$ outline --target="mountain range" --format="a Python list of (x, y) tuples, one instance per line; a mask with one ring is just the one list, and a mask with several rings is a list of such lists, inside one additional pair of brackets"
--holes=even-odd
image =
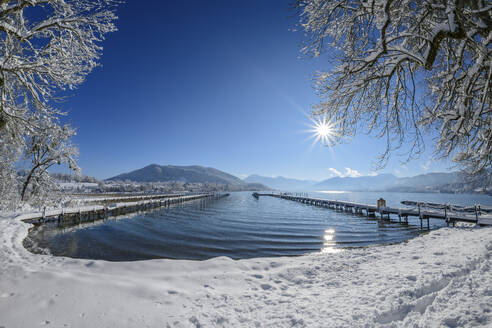
[(286, 191), (301, 191), (330, 190), (353, 191), (384, 191), (407, 192), (473, 192), (480, 190), (487, 192), (490, 181), (491, 172), (486, 172), (483, 178), (465, 179), (463, 175), (457, 172), (445, 173), (431, 173), (408, 177), (399, 178), (391, 174), (381, 174), (372, 176), (350, 177), (333, 177), (319, 182), (311, 180), (304, 180), (281, 177), (268, 177), (257, 175), (251, 175), (243, 180), (235, 176), (213, 168), (195, 165), (191, 166), (181, 166), (152, 164), (145, 167), (107, 179), (107, 181), (161, 182), (172, 182), (214, 184), (229, 186), (231, 190), (263, 190), (274, 189)]
[(284, 190), (291, 190), (292, 188), (297, 189), (312, 189), (312, 186), (316, 184), (316, 181), (308, 180), (304, 180), (294, 179), (282, 177), (267, 177), (256, 175), (251, 175), (244, 179), (245, 182), (252, 183), (260, 183), (267, 186), (275, 189)]
[(249, 183), (244, 181), (237, 177), (214, 168), (205, 167), (196, 165), (192, 166), (186, 166), (162, 165), (152, 164), (143, 168), (109, 178), (105, 181), (122, 181), (145, 182), (173, 182), (194, 183), (215, 184), (231, 186), (235, 190), (265, 190), (269, 187), (256, 183)]
[(349, 177), (333, 177), (319, 182), (308, 180), (300, 180), (281, 177), (265, 177), (256, 175), (252, 175), (244, 179), (246, 181), (250, 183), (261, 183), (274, 189), (289, 191), (326, 190), (355, 191), (384, 191), (407, 192), (473, 192), (477, 190), (487, 191), (487, 188), (490, 183), (490, 179), (483, 179), (480, 181), (468, 181), (464, 176), (457, 172), (449, 173), (430, 173), (409, 177), (400, 178), (390, 174), (381, 174), (373, 176)]
[(389, 187), (394, 184), (398, 181), (397, 177), (391, 174), (381, 174), (373, 176), (349, 177), (335, 177), (327, 179), (315, 184), (313, 187), (317, 190), (344, 190), (348, 191), (363, 190), (383, 190)]
[(398, 178), (391, 174), (381, 174), (374, 176), (350, 177), (335, 177), (320, 181), (291, 179), (283, 177), (267, 177), (256, 175), (251, 175), (243, 180), (250, 183), (260, 183), (272, 188), (280, 190), (363, 190), (378, 190), (383, 189), (395, 183)]

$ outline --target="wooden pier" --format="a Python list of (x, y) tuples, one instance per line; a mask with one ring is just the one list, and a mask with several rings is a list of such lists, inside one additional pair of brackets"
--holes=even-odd
[(103, 194), (98, 195), (94, 195), (88, 198), (79, 198), (86, 204), (100, 204), (100, 205), (117, 203), (122, 202), (136, 202), (146, 200), (151, 200), (167, 198), (172, 198), (186, 196), (183, 194), (161, 194), (139, 195), (121, 195), (108, 197)]
[(279, 198), (316, 206), (329, 208), (335, 210), (358, 214), (375, 217), (379, 214), (380, 219), (391, 220), (391, 215), (398, 215), (398, 221), (408, 223), (408, 217), (417, 217), (420, 221), (420, 227), (423, 228), (425, 221), (428, 229), (430, 228), (430, 219), (438, 219), (445, 220), (448, 226), (451, 224), (454, 226), (456, 222), (464, 222), (482, 225), (492, 225), (492, 210), (488, 208), (482, 210), (480, 206), (468, 207), (463, 207), (447, 205), (440, 207), (436, 204), (428, 208), (426, 203), (419, 203), (415, 202), (416, 207), (410, 208), (397, 208), (358, 203), (324, 199), (322, 198), (313, 198), (302, 196), (296, 196), (288, 194), (258, 193), (253, 193), (254, 197), (266, 196)]
[(135, 196), (126, 197), (117, 197), (118, 203), (114, 203), (110, 205), (90, 205), (73, 208), (68, 208), (52, 210), (45, 210), (41, 212), (27, 213), (17, 216), (16, 219), (37, 225), (49, 222), (56, 222), (61, 225), (68, 225), (105, 219), (111, 216), (116, 216), (128, 214), (134, 212), (142, 211), (199, 199), (216, 199), (228, 196), (230, 194), (206, 193), (207, 194), (187, 195), (163, 195), (157, 199), (155, 195), (147, 196), (139, 196), (138, 201), (130, 201), (135, 199)]

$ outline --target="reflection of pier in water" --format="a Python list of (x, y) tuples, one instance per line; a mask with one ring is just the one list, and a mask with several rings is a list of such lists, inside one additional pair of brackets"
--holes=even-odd
[(420, 221), (421, 228), (423, 228), (423, 222), (426, 221), (428, 229), (430, 226), (430, 219), (438, 219), (445, 220), (448, 226), (451, 224), (454, 226), (455, 222), (462, 222), (473, 223), (481, 225), (492, 225), (492, 208), (486, 208), (479, 205), (468, 207), (457, 206), (448, 204), (432, 204), (420, 202), (401, 202), (415, 207), (411, 208), (399, 208), (387, 207), (384, 202), (379, 203), (380, 206), (351, 202), (324, 199), (322, 198), (314, 198), (283, 193), (276, 194), (272, 193), (252, 193), (257, 200), (261, 196), (266, 196), (284, 199), (321, 207), (363, 215), (375, 217), (378, 213), (381, 219), (387, 220), (391, 220), (391, 215), (397, 215), (399, 222), (408, 223), (408, 217), (417, 217)]
[(117, 198), (121, 202), (108, 205), (93, 205), (74, 208), (68, 208), (32, 213), (28, 213), (17, 216), (16, 219), (22, 220), (26, 222), (38, 225), (49, 222), (54, 222), (61, 226), (67, 226), (87, 222), (92, 222), (105, 219), (111, 216), (118, 216), (136, 212), (145, 211), (164, 206), (169, 206), (199, 199), (217, 199), (230, 195), (219, 193), (209, 193), (205, 194), (191, 195), (186, 196), (180, 195), (176, 196), (164, 195), (160, 198), (155, 196), (141, 196), (143, 200), (127, 202), (135, 199), (135, 197)]

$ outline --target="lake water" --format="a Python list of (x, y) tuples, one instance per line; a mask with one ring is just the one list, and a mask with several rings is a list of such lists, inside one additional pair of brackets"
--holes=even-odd
[[(419, 219), (409, 218), (409, 225), (379, 220), (286, 200), (269, 197), (253, 198), (250, 192), (239, 192), (218, 200), (198, 200), (124, 217), (119, 217), (68, 228), (59, 228), (54, 225), (45, 225), (31, 232), (29, 238), (40, 249), (48, 250), (52, 255), (116, 261), (140, 260), (162, 258), (203, 260), (219, 256), (226, 256), (236, 259), (243, 258), (298, 255), (314, 252), (331, 252), (344, 247), (355, 247), (402, 242), (421, 234)], [(483, 195), (425, 194), (414, 193), (348, 192), (344, 193), (309, 193), (309, 196), (374, 204), (379, 197), (385, 198), (388, 206), (400, 206), (400, 200), (409, 200), (466, 205), (480, 204), (492, 206), (492, 197)], [(431, 229), (446, 225), (443, 220), (431, 220)]]

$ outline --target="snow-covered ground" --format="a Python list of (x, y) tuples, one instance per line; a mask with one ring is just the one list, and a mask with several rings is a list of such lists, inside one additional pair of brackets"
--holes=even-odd
[(204, 261), (158, 260), (131, 262), (113, 262), (82, 260), (31, 254), (21, 244), (30, 226), (17, 220), (5, 218), (0, 220), (0, 327), (10, 328), (21, 327), (233, 327), (446, 327), (492, 326), (492, 228), (443, 228), (401, 244), (321, 253), (298, 257), (266, 258), (235, 261), (224, 257)]

